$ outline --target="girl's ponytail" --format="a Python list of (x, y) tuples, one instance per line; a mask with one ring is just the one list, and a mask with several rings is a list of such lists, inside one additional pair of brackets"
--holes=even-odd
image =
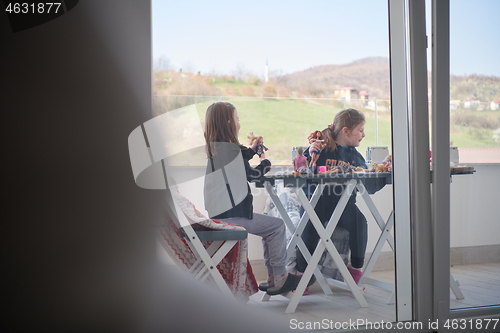
[(326, 147), (327, 151), (335, 151), (337, 148), (336, 141), (341, 131), (345, 127), (351, 130), (358, 125), (365, 122), (365, 118), (363, 113), (357, 110), (352, 108), (348, 108), (337, 113), (334, 118), (333, 124), (328, 126), (327, 128), (323, 130), (323, 134), (326, 140)]

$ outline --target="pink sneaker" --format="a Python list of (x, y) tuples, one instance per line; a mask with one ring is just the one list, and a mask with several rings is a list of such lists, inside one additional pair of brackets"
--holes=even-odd
[(349, 272), (353, 278), (355, 283), (358, 284), (362, 276), (363, 272), (360, 270), (354, 268), (349, 265), (348, 264), (347, 268)]

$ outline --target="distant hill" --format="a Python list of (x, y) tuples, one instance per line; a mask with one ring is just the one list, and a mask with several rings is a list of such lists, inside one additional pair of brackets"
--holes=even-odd
[[(370, 57), (339, 65), (324, 65), (312, 67), (308, 69), (289, 74), (271, 77), (270, 82), (266, 83), (254, 76), (247, 77), (245, 82), (230, 76), (206, 76), (190, 73), (181, 73), (170, 70), (154, 71), (154, 94), (209, 96), (289, 97), (315, 97), (332, 98), (335, 90), (342, 87), (351, 87), (359, 91), (366, 91), (371, 99), (390, 99), (390, 82), (389, 59), (384, 57)], [(464, 76), (450, 75), (450, 100), (459, 100), (463, 102), (469, 99), (478, 100), (485, 103), (500, 99), (500, 77), (471, 74)]]
[(473, 74), (471, 75), (460, 76), (452, 75), (450, 77), (450, 88), (451, 100), (457, 100), (464, 101), (470, 99), (478, 100), (482, 102), (490, 102), (496, 100), (500, 100), (500, 77)]
[[(389, 99), (390, 93), (390, 82), (389, 59), (382, 57), (369, 57), (341, 65), (327, 65), (317, 66), (301, 71), (286, 75), (280, 80), (289, 90), (292, 94), (300, 96), (307, 95), (317, 97), (331, 97), (336, 89), (343, 87), (352, 87), (359, 91), (366, 90), (370, 98)], [(451, 99), (464, 101), (468, 99), (477, 99), (484, 103), (500, 99), (500, 77), (473, 74), (464, 76), (450, 75), (450, 89)]]
[(292, 93), (299, 95), (308, 95), (318, 97), (332, 97), (334, 90), (343, 87), (352, 87), (359, 91), (366, 90), (371, 98), (389, 99), (390, 93), (389, 59), (382, 57), (370, 57), (351, 62), (351, 63), (340, 65), (326, 65), (316, 66), (302, 71), (289, 74), (284, 76), (282, 81)]

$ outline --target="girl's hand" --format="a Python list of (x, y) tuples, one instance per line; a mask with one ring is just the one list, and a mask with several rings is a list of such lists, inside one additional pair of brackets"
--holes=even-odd
[(309, 152), (311, 153), (316, 152), (320, 153), (323, 150), (324, 146), (323, 140), (314, 140), (309, 147)]
[(264, 137), (260, 136), (256, 138), (253, 142), (250, 148), (255, 152), (257, 152), (257, 146), (259, 142), (262, 142), (263, 138)]

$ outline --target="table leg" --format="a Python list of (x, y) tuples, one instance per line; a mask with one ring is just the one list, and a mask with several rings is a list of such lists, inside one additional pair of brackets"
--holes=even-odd
[(465, 298), (459, 287), (460, 285), (458, 281), (459, 280), (454, 279), (450, 271), (450, 287), (452, 290), (457, 300), (458, 299), (463, 299)]
[[(388, 304), (394, 304), (394, 285), (369, 278), (370, 275), (379, 256), (385, 242), (386, 240), (394, 252), (394, 240), (390, 232), (394, 225), (394, 211), (392, 211), (386, 223), (384, 222), (379, 212), (365, 188), (361, 182), (357, 185), (359, 192), (360, 192), (372, 215), (379, 226), (382, 232), (378, 240), (370, 258), (364, 270), (359, 283), (360, 285), (364, 283), (372, 285), (392, 292)], [(457, 299), (464, 299), (464, 296), (460, 289), (458, 281), (450, 274), (450, 287), (452, 291)]]
[(389, 283), (384, 282), (369, 278), (384, 245), (386, 240), (394, 252), (394, 240), (392, 234), (390, 233), (394, 224), (394, 211), (392, 211), (386, 223), (385, 221), (384, 221), (378, 210), (363, 184), (360, 181), (357, 185), (358, 190), (382, 232), (366, 265), (358, 285), (367, 284), (386, 290), (391, 291), (391, 295), (388, 304), (394, 304), (394, 285)]
[[(292, 238), (287, 245), (287, 258), (291, 256), (296, 246), (303, 255), (305, 260), (309, 263), (311, 255), (301, 237), (301, 235), (309, 218), (307, 212), (304, 213), (297, 227), (295, 227), (274, 189), (272, 185), (268, 182), (266, 182), (265, 187), (287, 227), (292, 234)], [(329, 286), (324, 277), (317, 267), (314, 272), (315, 276), (323, 291), (327, 295), (333, 294)], [(325, 185), (324, 184), (318, 186), (312, 196), (311, 201), (313, 208), (318, 201)], [(303, 192), (301, 188), (297, 188), (297, 191)]]
[(392, 211), (383, 231), (380, 236), (368, 261), (366, 265), (361, 278), (358, 284), (363, 284), (367, 280), (371, 273), (382, 250), (383, 246), (386, 241), (390, 243), (388, 237), (391, 235), (390, 232), (393, 226), (394, 220)]
[(308, 265), (305, 272), (297, 291), (299, 294), (302, 281), (303, 280), (308, 281), (319, 261), (324, 250), (327, 249), (329, 253), (343, 277), (347, 285), (362, 308), (363, 307), (367, 307), (368, 305), (361, 292), (355, 283), (336, 248), (331, 241), (331, 236), (335, 228), (356, 185), (356, 180), (353, 179), (349, 181), (332, 215), (325, 228), (322, 224), (310, 203), (302, 192), (298, 192), (298, 197), (304, 208), (308, 213), (311, 221), (320, 236), (320, 240)]
[[(387, 226), (387, 222), (383, 219), (374, 203), (363, 184), (361, 182), (357, 184), (357, 186), (358, 190), (365, 202), (371, 213), (378, 225), (382, 232)], [(393, 251), (394, 249), (394, 240), (391, 234), (387, 235), (387, 240)]]

